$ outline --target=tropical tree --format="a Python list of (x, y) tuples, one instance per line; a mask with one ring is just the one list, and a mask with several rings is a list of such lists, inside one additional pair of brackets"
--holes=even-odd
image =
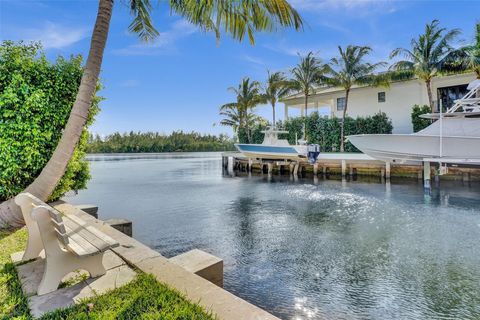
[(446, 58), (446, 64), (447, 70), (456, 71), (463, 71), (470, 70), (475, 72), (477, 79), (480, 79), (480, 23), (477, 23), (474, 37), (474, 41), (472, 44), (461, 47), (457, 50), (453, 50)]
[(265, 102), (265, 98), (261, 93), (261, 84), (257, 81), (252, 81), (246, 76), (237, 87), (230, 87), (228, 90), (236, 94), (236, 102), (228, 103), (220, 107), (220, 114), (227, 117), (221, 121), (219, 124), (231, 126), (237, 136), (240, 129), (246, 130), (246, 132), (248, 143), (252, 142), (251, 141), (250, 129), (254, 123), (258, 120), (258, 116), (252, 112), (257, 105)]
[[(222, 31), (242, 42), (246, 34), (251, 44), (255, 43), (254, 34), (260, 31), (274, 31), (282, 27), (292, 27), (297, 30), (302, 29), (302, 19), (295, 9), (285, 0), (257, 0), (241, 1), (219, 0), (170, 0), (169, 4), (172, 12), (179, 15), (194, 25), (205, 31), (214, 31), (218, 40)], [(38, 177), (25, 190), (46, 201), (63, 175), (66, 167), (81, 136), (91, 105), (102, 63), (104, 51), (108, 35), (114, 0), (99, 0), (97, 15), (91, 38), (89, 53), (75, 102), (61, 138), (52, 156)], [(151, 17), (152, 5), (150, 0), (127, 0), (133, 19), (128, 30), (138, 35), (141, 40), (148, 41), (159, 35), (152, 22)], [(0, 205), (0, 225), (22, 226), (24, 222), (19, 208), (11, 198)]]
[(424, 81), (426, 86), (430, 108), (432, 112), (435, 112), (432, 93), (431, 83), (432, 79), (445, 69), (447, 58), (453, 51), (452, 42), (460, 33), (460, 29), (454, 29), (449, 31), (445, 28), (440, 28), (438, 20), (434, 20), (425, 26), (424, 33), (411, 40), (411, 49), (397, 48), (390, 53), (390, 58), (394, 58), (398, 56), (403, 56), (404, 60), (396, 61), (390, 68), (391, 70), (405, 73), (406, 75), (410, 74), (416, 76)]
[[(290, 84), (291, 88), (300, 92), (304, 95), (304, 116), (307, 117), (308, 115), (308, 102), (309, 96), (315, 92), (315, 86), (319, 85), (323, 74), (325, 70), (325, 65), (322, 64), (320, 59), (313, 54), (313, 52), (309, 52), (305, 57), (300, 56), (300, 61), (291, 71), (292, 79), (290, 80)], [(306, 139), (306, 125), (304, 125), (303, 139)]]
[(343, 88), (345, 91), (345, 104), (343, 109), (341, 127), (341, 140), (340, 151), (344, 153), (344, 127), (345, 119), (348, 107), (349, 94), (353, 85), (374, 85), (387, 84), (386, 77), (379, 75), (375, 75), (374, 73), (380, 66), (385, 66), (385, 62), (373, 63), (365, 62), (365, 57), (373, 50), (367, 46), (357, 46), (349, 45), (344, 49), (338, 46), (339, 56), (331, 59), (330, 63), (326, 67), (326, 75), (322, 80), (327, 84), (334, 86)]
[(283, 72), (277, 72), (271, 73), (268, 70), (268, 76), (265, 88), (265, 91), (263, 95), (266, 101), (271, 104), (272, 108), (272, 125), (274, 129), (276, 125), (276, 111), (275, 113), (276, 104), (279, 100), (287, 96), (291, 90), (291, 83), (287, 79)]

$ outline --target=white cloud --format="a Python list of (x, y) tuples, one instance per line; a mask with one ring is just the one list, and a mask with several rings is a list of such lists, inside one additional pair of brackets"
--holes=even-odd
[(197, 32), (197, 28), (195, 26), (184, 20), (177, 20), (172, 24), (168, 30), (161, 32), (158, 38), (152, 43), (141, 43), (130, 45), (124, 48), (114, 50), (113, 53), (119, 55), (129, 56), (134, 55), (152, 55), (173, 54), (177, 52), (176, 41)]
[(257, 65), (262, 66), (266, 66), (266, 64), (261, 58), (255, 57), (248, 55), (244, 55), (240, 57), (242, 58), (241, 59), (247, 62)]
[(119, 83), (120, 87), (128, 88), (137, 87), (141, 84), (140, 83), (138, 80), (133, 79), (129, 79)]
[(45, 49), (59, 49), (67, 47), (89, 36), (89, 28), (76, 27), (78, 28), (68, 27), (47, 21), (43, 27), (34, 29), (30, 28), (22, 29), (20, 28), (16, 30), (23, 40), (24, 39), (28, 41), (40, 41)]

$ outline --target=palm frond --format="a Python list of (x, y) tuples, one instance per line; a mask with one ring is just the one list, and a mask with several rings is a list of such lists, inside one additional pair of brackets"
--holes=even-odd
[(160, 34), (154, 26), (151, 17), (152, 5), (150, 0), (130, 0), (130, 11), (134, 18), (129, 27), (129, 31), (138, 35), (141, 40), (146, 41), (150, 41), (156, 38)]
[(300, 31), (304, 25), (301, 17), (297, 11), (289, 4), (287, 0), (254, 0), (242, 1), (220, 0), (170, 0), (170, 4), (172, 11), (182, 16), (188, 21), (206, 31), (212, 31), (215, 33), (217, 40), (220, 39), (221, 31), (231, 35), (234, 39), (242, 41), (247, 34), (250, 44), (255, 44), (255, 33), (263, 31), (273, 31), (282, 28), (293, 28)]

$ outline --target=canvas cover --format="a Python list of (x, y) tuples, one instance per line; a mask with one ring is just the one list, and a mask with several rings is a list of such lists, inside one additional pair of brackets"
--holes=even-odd
[[(480, 137), (480, 118), (442, 118), (442, 128), (443, 136), (457, 136), (476, 137)], [(438, 120), (428, 127), (416, 133), (420, 135), (440, 135), (440, 121)]]

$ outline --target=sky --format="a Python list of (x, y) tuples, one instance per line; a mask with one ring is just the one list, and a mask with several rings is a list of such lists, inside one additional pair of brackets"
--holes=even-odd
[[(449, 29), (460, 28), (463, 32), (457, 44), (469, 42), (473, 39), (474, 24), (480, 20), (480, 0), (464, 1), (451, 1), (351, 0), (290, 0), (291, 4), (299, 11), (305, 22), (304, 31), (282, 30), (276, 33), (257, 33), (255, 47), (247, 42), (240, 43), (231, 39), (224, 34), (218, 44), (213, 33), (203, 32), (171, 13), (166, 0), (154, 1), (153, 21), (160, 32), (158, 39), (152, 44), (146, 45), (127, 31), (132, 18), (124, 1), (116, 1), (102, 67), (101, 80), (104, 88), (99, 94), (105, 98), (101, 105), (102, 110), (90, 131), (103, 136), (114, 132), (143, 131), (155, 131), (169, 134), (174, 130), (194, 131), (213, 134), (226, 133), (231, 135), (231, 129), (217, 124), (221, 119), (217, 111), (222, 104), (235, 101), (235, 95), (226, 89), (238, 85), (243, 77), (265, 82), (267, 70), (288, 72), (298, 61), (298, 56), (313, 51), (325, 62), (338, 54), (337, 45), (368, 45), (374, 50), (369, 58), (372, 62), (387, 61), (389, 53), (396, 47), (409, 47), (410, 40), (422, 32), (425, 24), (438, 18), (442, 26)], [(40, 40), (50, 60), (54, 60), (58, 56), (87, 55), (98, 4), (96, 0), (48, 0), (44, 1), (28, 0), (0, 0), (0, 40)], [(256, 111), (260, 115), (271, 119), (271, 107), (259, 106)], [(283, 104), (276, 107), (279, 118), (283, 118)]]

